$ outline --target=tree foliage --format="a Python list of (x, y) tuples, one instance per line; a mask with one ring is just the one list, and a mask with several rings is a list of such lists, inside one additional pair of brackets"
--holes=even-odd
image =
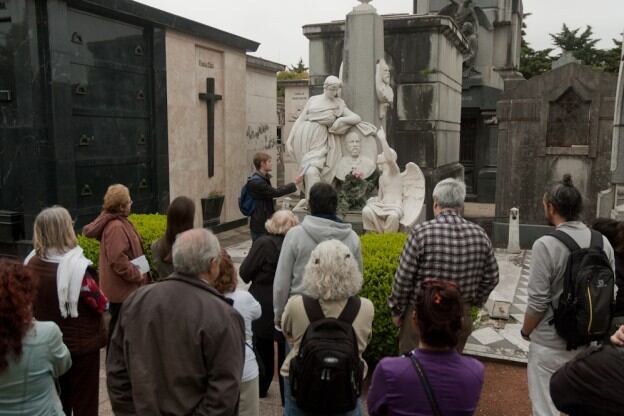
[[(588, 25), (581, 32), (581, 28), (571, 28), (563, 24), (561, 31), (557, 33), (549, 35), (552, 41), (553, 46), (563, 51), (570, 51), (575, 58), (581, 60), (584, 64), (606, 72), (618, 73), (622, 47), (622, 43), (614, 39), (614, 47), (610, 49), (600, 49), (596, 46), (600, 39), (595, 37), (592, 27)], [(523, 22), (520, 71), (527, 79), (550, 70), (553, 61), (559, 59), (560, 55), (552, 56), (553, 48), (538, 50), (533, 49), (525, 39), (525, 23)]]
[[(296, 65), (291, 65), (287, 70), (278, 72), (277, 75), (277, 81), (292, 80), (305, 80), (309, 79), (309, 75), (308, 68), (303, 64), (303, 60), (301, 57), (299, 61)], [(277, 93), (278, 97), (284, 97), (284, 87), (278, 85), (277, 89)]]

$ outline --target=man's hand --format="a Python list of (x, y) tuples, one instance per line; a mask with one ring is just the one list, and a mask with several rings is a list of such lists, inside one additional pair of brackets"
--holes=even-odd
[(622, 347), (624, 346), (624, 325), (622, 325), (614, 334), (611, 338), (611, 342), (615, 345)]
[(392, 321), (396, 327), (401, 327), (402, 323), (402, 317), (400, 316), (392, 316)]
[(297, 175), (294, 179), (294, 183), (297, 185), (301, 185), (303, 182), (303, 175)]

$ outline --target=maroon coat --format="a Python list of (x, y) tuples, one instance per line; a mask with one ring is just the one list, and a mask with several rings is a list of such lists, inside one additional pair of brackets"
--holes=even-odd
[(88, 237), (95, 238), (100, 241), (99, 267), (100, 287), (111, 303), (121, 303), (133, 292), (148, 281), (148, 275), (140, 273), (139, 269), (133, 265), (130, 261), (144, 254), (139, 234), (125, 215), (102, 212), (95, 220), (83, 228), (83, 233)]
[(78, 303), (78, 318), (65, 318), (61, 316), (58, 298), (56, 278), (58, 263), (49, 262), (42, 260), (35, 255), (29, 262), (27, 267), (36, 275), (39, 281), (38, 286), (37, 297), (33, 305), (35, 319), (42, 321), (53, 321), (59, 326), (63, 335), (63, 341), (67, 346), (73, 356), (96, 351), (106, 344), (106, 336), (102, 319), (102, 315), (85, 305), (81, 299)]

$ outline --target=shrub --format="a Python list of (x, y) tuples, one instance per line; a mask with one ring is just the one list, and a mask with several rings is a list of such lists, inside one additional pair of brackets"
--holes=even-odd
[[(134, 225), (141, 237), (144, 252), (151, 268), (153, 278), (158, 280), (159, 278), (152, 261), (151, 245), (155, 241), (159, 239), (164, 235), (166, 228), (166, 216), (159, 214), (131, 214), (128, 218), (130, 222)], [(100, 246), (99, 241), (80, 234), (78, 237), (78, 243), (83, 249), (86, 257), (91, 260), (96, 268), (98, 267)]]
[(372, 233), (361, 236), (362, 253), (364, 269), (364, 284), (360, 295), (367, 298), (375, 305), (375, 315), (373, 323), (373, 337), (364, 355), (370, 366), (374, 366), (381, 358), (398, 355), (398, 329), (392, 322), (390, 309), (387, 304), (387, 299), (390, 294), (395, 273), (399, 263), (399, 259), (407, 236), (403, 233), (391, 234), (378, 234)]

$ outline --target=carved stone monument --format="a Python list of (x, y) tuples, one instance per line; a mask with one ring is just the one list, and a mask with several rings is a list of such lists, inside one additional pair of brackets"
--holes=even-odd
[(613, 126), (611, 163), (611, 188), (600, 193), (598, 199), (598, 216), (607, 217), (611, 217), (620, 221), (624, 220), (624, 47), (623, 47), (616, 90)]
[(420, 216), (425, 197), (425, 179), (423, 173), (417, 165), (411, 162), (407, 163), (405, 170), (402, 174), (397, 163), (397, 154), (388, 144), (384, 130), (380, 129), (377, 134), (382, 150), (378, 157), (377, 162), (381, 167), (382, 172), (379, 181), (378, 197), (371, 197), (362, 211), (363, 229), (369, 231), (375, 231), (379, 233), (387, 233), (398, 232), (401, 225), (407, 228), (411, 227)]

